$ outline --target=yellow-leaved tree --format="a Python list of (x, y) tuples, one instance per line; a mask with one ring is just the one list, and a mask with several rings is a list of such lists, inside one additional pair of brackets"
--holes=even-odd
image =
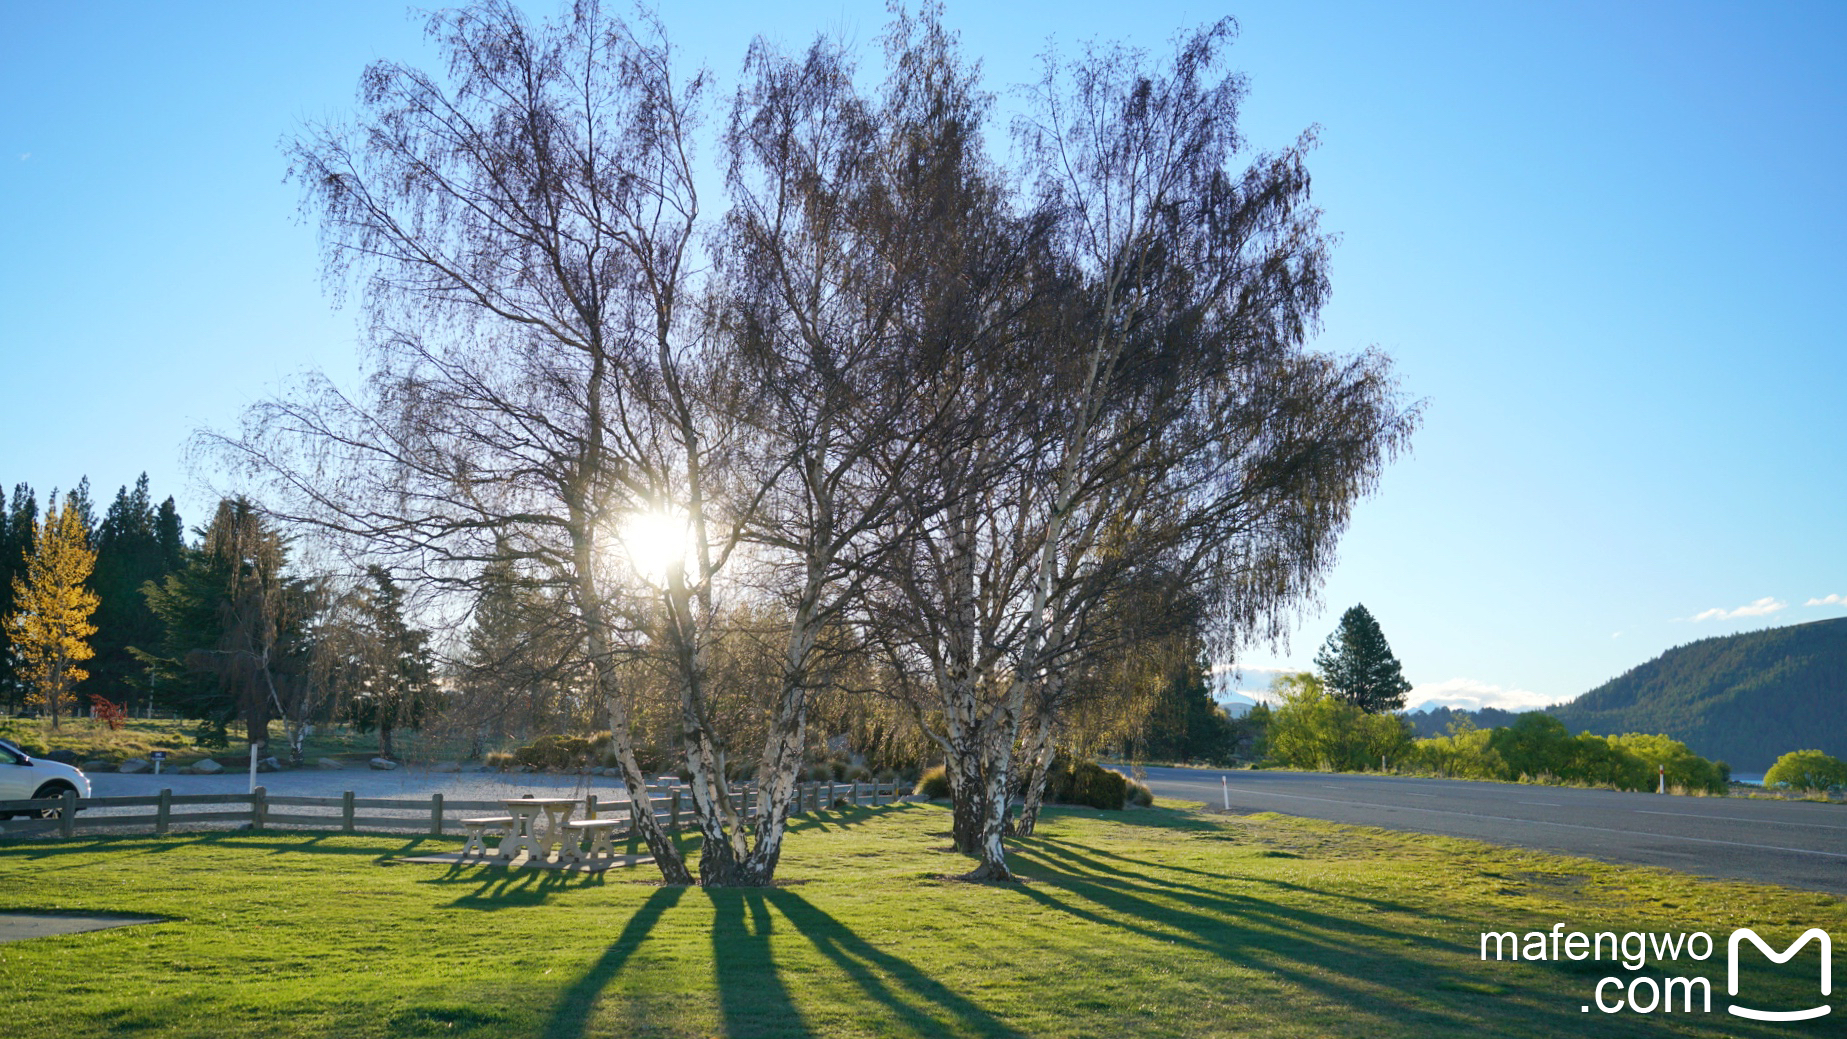
[(96, 560), (78, 509), (70, 501), (60, 510), (54, 496), (36, 533), (34, 548), (26, 556), (26, 576), (13, 578), (15, 613), (6, 620), (7, 631), (22, 664), (20, 674), (33, 686), (26, 703), (45, 706), (56, 730), (75, 685), (89, 676), (78, 664), (95, 654), (86, 640), (98, 630), (88, 619), (100, 603), (97, 595), (85, 587)]

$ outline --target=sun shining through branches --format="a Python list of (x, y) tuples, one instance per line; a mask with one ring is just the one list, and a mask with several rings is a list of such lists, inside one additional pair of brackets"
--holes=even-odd
[(651, 509), (628, 515), (617, 527), (616, 536), (624, 555), (635, 575), (657, 587), (665, 585), (676, 568), (684, 570), (694, 555), (690, 525), (685, 514), (678, 509)]

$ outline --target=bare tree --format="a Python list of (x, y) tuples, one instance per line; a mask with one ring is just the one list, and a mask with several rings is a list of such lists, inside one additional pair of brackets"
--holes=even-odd
[(621, 567), (612, 549), (622, 516), (641, 508), (648, 488), (632, 479), (628, 401), (660, 384), (659, 353), (698, 323), (680, 307), (698, 211), (685, 132), (703, 90), (703, 77), (676, 81), (659, 32), (639, 35), (586, 1), (557, 23), (534, 28), (510, 3), (493, 1), (433, 16), (428, 29), (449, 55), (448, 85), (417, 69), (380, 61), (362, 79), (363, 118), (355, 125), (310, 127), (291, 147), (292, 170), (321, 225), (326, 271), (336, 285), (358, 275), (369, 321), (372, 368), (367, 394), (353, 397), (323, 378), (251, 409), (242, 436), (217, 442), (271, 483), (288, 516), (354, 540), (370, 558), (463, 590), (491, 563), (509, 561), (541, 570), (570, 594), (639, 831), (669, 883), (692, 880), (676, 847), (653, 819), (619, 684), (618, 660), (626, 634), (613, 606)]
[[(1003, 844), (1016, 755), (1029, 705), (1038, 705), (1040, 724), (1024, 750), (1041, 784), (1060, 702), (1077, 686), (1062, 673), (1111, 637), (1111, 626), (1091, 623), (1101, 606), (1140, 570), (1156, 564), (1205, 597), (1224, 645), (1272, 631), (1282, 610), (1316, 588), (1351, 508), (1413, 425), (1416, 413), (1399, 405), (1386, 359), (1373, 353), (1345, 362), (1304, 350), (1326, 292), (1326, 238), (1317, 231), (1303, 155), (1309, 140), (1279, 154), (1257, 156), (1241, 175), (1228, 168), (1244, 145), (1235, 127), (1243, 80), (1220, 71), (1234, 28), (1223, 22), (1181, 38), (1172, 61), (1154, 68), (1140, 52), (1095, 48), (1071, 64), (1051, 58), (1020, 132), (1037, 211), (1052, 221), (1055, 268), (1066, 283), (1051, 313), (1035, 321), (1034, 366), (1015, 389), (1027, 399), (984, 437), (945, 455), (967, 489), (931, 528), (933, 540), (898, 581), (937, 678), (956, 814), (956, 845), (982, 858), (973, 877), (1006, 879)], [(972, 464), (986, 456), (1017, 459), (1006, 466)]]

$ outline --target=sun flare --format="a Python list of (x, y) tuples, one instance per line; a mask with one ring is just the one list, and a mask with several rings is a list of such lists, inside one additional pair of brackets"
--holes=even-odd
[(630, 563), (638, 574), (652, 581), (664, 581), (671, 567), (684, 565), (690, 554), (690, 532), (686, 516), (675, 512), (650, 510), (629, 515), (620, 526), (618, 535)]

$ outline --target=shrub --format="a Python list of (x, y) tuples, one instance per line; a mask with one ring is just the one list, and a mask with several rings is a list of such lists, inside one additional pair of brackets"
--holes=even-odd
[(1127, 784), (1128, 790), (1127, 794), (1128, 803), (1138, 806), (1145, 807), (1152, 806), (1153, 796), (1151, 789), (1142, 781), (1130, 779)]
[(1270, 712), (1267, 734), (1269, 752), (1276, 758), (1295, 767), (1345, 771), (1379, 767), (1381, 761), (1399, 760), (1413, 749), (1409, 723), (1396, 714), (1368, 714), (1361, 709), (1328, 693), (1318, 678), (1311, 674), (1297, 674), (1280, 678), (1274, 688), (1282, 700)]
[(1412, 764), (1443, 776), (1473, 779), (1500, 779), (1506, 771), (1505, 762), (1488, 746), (1493, 731), (1476, 728), (1466, 715), (1450, 724), (1448, 735), (1416, 741), (1409, 759)]
[(1088, 761), (1075, 762), (1062, 753), (1055, 757), (1048, 771), (1045, 795), (1046, 800), (1055, 803), (1074, 804), (1109, 810), (1121, 810), (1129, 794), (1129, 781), (1119, 774)]
[(508, 752), (491, 752), (485, 755), (484, 762), (488, 767), (505, 770), (519, 763), (515, 754)]
[(1628, 753), (1641, 764), (1641, 783), (1628, 789), (1652, 789), (1659, 779), (1661, 766), (1665, 766), (1667, 783), (1672, 787), (1684, 788), (1691, 792), (1721, 794), (1726, 792), (1729, 779), (1729, 768), (1695, 754), (1683, 743), (1663, 735), (1631, 733), (1607, 738), (1611, 747)]
[(947, 776), (946, 766), (938, 765), (926, 770), (922, 775), (913, 791), (914, 796), (921, 796), (933, 800), (948, 799), (951, 795), (950, 783)]
[(1817, 750), (1799, 750), (1786, 753), (1778, 758), (1764, 777), (1765, 786), (1820, 790), (1847, 786), (1847, 763)]
[(605, 731), (584, 736), (571, 736), (552, 734), (539, 736), (529, 745), (517, 748), (511, 753), (517, 762), (533, 768), (569, 769), (587, 766), (607, 758), (610, 734)]

